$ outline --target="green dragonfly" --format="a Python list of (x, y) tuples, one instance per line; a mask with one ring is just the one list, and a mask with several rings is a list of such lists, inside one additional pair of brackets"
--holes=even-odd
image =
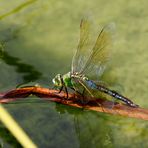
[[(52, 79), (54, 86), (55, 86), (59, 88), (59, 94), (63, 89), (64, 88), (65, 90), (68, 98), (68, 92), (67, 88), (71, 88), (75, 91), (80, 93), (79, 89), (80, 85), (86, 93), (94, 97), (94, 95), (92, 91), (99, 91), (103, 93), (113, 97), (121, 101), (122, 101), (129, 106), (134, 107), (139, 107), (129, 99), (126, 97), (113, 90), (109, 89), (100, 83), (96, 83), (96, 81), (101, 81), (100, 79), (106, 67), (106, 64), (109, 59), (110, 55), (110, 46), (112, 35), (111, 31), (112, 33), (113, 24), (110, 24), (104, 27), (97, 36), (95, 42), (91, 41), (92, 36), (91, 35), (91, 22), (88, 18), (84, 18), (81, 20), (80, 27), (80, 37), (77, 49), (73, 57), (71, 71), (63, 75), (59, 74), (58, 74)], [(89, 79), (92, 78), (93, 76), (93, 79)]]

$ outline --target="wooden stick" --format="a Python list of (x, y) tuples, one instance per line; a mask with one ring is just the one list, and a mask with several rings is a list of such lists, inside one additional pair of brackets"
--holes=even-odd
[(146, 120), (148, 120), (148, 109), (144, 109), (140, 107), (135, 108), (128, 106), (124, 104), (114, 103), (108, 100), (104, 100), (99, 98), (94, 99), (90, 101), (86, 104), (81, 103), (82, 97), (74, 94), (69, 94), (69, 98), (67, 99), (65, 98), (66, 96), (65, 92), (58, 93), (58, 92), (59, 91), (46, 88), (38, 87), (28, 87), (24, 88), (18, 88), (7, 92), (3, 94), (0, 94), (0, 103), (6, 103), (20, 99), (27, 97), (30, 95), (35, 95), (46, 100), (52, 101), (67, 105), (79, 108), (82, 108), (95, 111), (108, 113), (114, 115), (120, 115), (128, 117), (136, 118)]

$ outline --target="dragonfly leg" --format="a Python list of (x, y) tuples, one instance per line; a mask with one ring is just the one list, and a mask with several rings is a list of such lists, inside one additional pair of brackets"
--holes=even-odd
[(62, 89), (63, 91), (63, 86), (62, 84), (61, 88), (60, 88), (58, 93), (61, 93)]
[(82, 94), (84, 98), (84, 94), (86, 89), (84, 88)]
[(73, 87), (70, 87), (71, 90), (72, 88), (72, 90), (80, 95), (82, 95), (80, 92)]
[[(84, 91), (86, 90), (83, 90), (83, 93), (80, 92), (73, 87), (69, 87), (81, 96), (84, 98), (81, 100), (80, 99), (81, 103), (85, 104), (83, 103), (85, 103), (84, 96)], [(85, 88), (84, 87), (84, 89), (85, 89)]]
[(86, 89), (84, 87), (82, 94), (81, 95), (83, 98), (82, 103), (88, 103), (85, 99), (85, 94), (84, 96)]
[(82, 100), (81, 102), (84, 104), (86, 104), (90, 101), (85, 98), (86, 96), (85, 95), (86, 89), (84, 87), (82, 94), (81, 94), (83, 99)]
[(99, 102), (98, 103), (96, 99), (95, 101), (96, 103), (102, 110), (103, 111), (105, 112), (104, 108), (102, 106)]
[(68, 100), (68, 91), (66, 86), (64, 86), (64, 88), (66, 93), (66, 97)]

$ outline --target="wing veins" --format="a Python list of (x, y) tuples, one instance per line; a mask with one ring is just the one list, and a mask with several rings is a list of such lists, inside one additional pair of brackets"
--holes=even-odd
[[(103, 42), (107, 42), (105, 40), (101, 40), (101, 34), (103, 39), (103, 33), (106, 33), (104, 32), (105, 30), (105, 26), (101, 31), (98, 36), (95, 44), (93, 48), (92, 49), (91, 53), (86, 63), (85, 64), (85, 65), (81, 71), (80, 73), (84, 73), (87, 68), (90, 64), (92, 60), (96, 57), (98, 53), (102, 53), (100, 52), (108, 45), (103, 43)], [(98, 46), (99, 44), (101, 45), (105, 45), (103, 47), (99, 48)], [(100, 63), (101, 65), (101, 60)]]
[(80, 37), (76, 52), (75, 52), (72, 62), (72, 73), (73, 73), (75, 72), (73, 71), (78, 72), (74, 70), (76, 70), (76, 66), (80, 64), (79, 63), (80, 61), (75, 60), (77, 59), (81, 60), (80, 59), (81, 54), (80, 53), (84, 50), (85, 50), (86, 47), (84, 47), (88, 44), (90, 29), (90, 23), (87, 19), (83, 19), (81, 20), (80, 29)]

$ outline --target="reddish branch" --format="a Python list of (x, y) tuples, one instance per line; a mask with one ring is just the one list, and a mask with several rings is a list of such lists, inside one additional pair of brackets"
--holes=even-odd
[(90, 103), (85, 104), (79, 103), (81, 102), (77, 100), (83, 99), (82, 96), (75, 95), (73, 94), (69, 94), (69, 99), (67, 99), (65, 98), (66, 94), (64, 92), (58, 93), (58, 91), (40, 87), (28, 87), (24, 88), (20, 88), (12, 90), (6, 93), (0, 94), (0, 103), (6, 103), (20, 99), (28, 97), (29, 95), (33, 95), (37, 96), (46, 100), (52, 101), (67, 105), (79, 108), (84, 108), (90, 110), (101, 112), (109, 113), (110, 114), (119, 115), (136, 118), (146, 120), (148, 120), (148, 109), (144, 109), (139, 107), (137, 108), (133, 108), (123, 104), (116, 103), (113, 105), (114, 104), (110, 101), (104, 100), (99, 98), (98, 100), (97, 98), (94, 100), (88, 102)]

